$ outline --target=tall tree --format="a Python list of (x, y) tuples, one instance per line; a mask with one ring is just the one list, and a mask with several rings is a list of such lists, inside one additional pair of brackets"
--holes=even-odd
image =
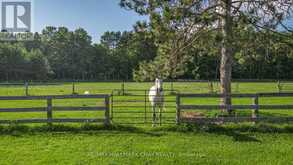
[(90, 68), (89, 66), (93, 58), (93, 48), (91, 44), (91, 38), (85, 30), (81, 28), (77, 29), (74, 31), (70, 31), (65, 27), (58, 27), (60, 28), (52, 27), (46, 27), (42, 33), (42, 48), (43, 52), (47, 57), (57, 78), (64, 79), (64, 78), (79, 79), (86, 79), (86, 77), (90, 77)]
[(231, 86), (232, 60), (234, 55), (233, 50), (233, 43), (236, 38), (233, 38), (233, 26), (241, 21), (243, 23), (247, 25), (252, 25), (258, 29), (268, 29), (276, 32), (276, 28), (281, 25), (285, 30), (290, 30), (283, 22), (292, 12), (293, 1), (284, 0), (267, 0), (261, 1), (239, 0), (121, 0), (120, 5), (127, 9), (132, 9), (141, 14), (150, 15), (150, 23), (158, 39), (158, 43), (161, 45), (168, 45), (169, 49), (166, 54), (171, 55), (169, 59), (175, 61), (171, 63), (173, 65), (181, 62), (182, 51), (194, 43), (201, 34), (217, 30), (221, 37), (221, 46), (220, 50), (221, 56), (220, 74), (221, 88), (221, 93), (225, 96), (222, 100), (222, 104), (227, 105), (231, 105)]

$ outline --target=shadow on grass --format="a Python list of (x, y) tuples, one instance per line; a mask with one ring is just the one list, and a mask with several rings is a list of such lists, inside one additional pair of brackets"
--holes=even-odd
[(20, 136), (24, 134), (28, 134), (47, 133), (58, 133), (65, 132), (63, 133), (82, 134), (88, 134), (92, 135), (104, 133), (119, 134), (125, 133), (142, 134), (144, 135), (158, 137), (164, 135), (164, 133), (160, 132), (156, 132), (148, 131), (142, 128), (130, 126), (116, 125), (106, 126), (102, 125), (86, 124), (79, 126), (74, 126), (58, 124), (49, 126), (50, 125), (43, 125), (35, 126), (27, 125), (23, 125), (9, 124), (11, 125), (4, 126), (0, 126), (0, 136), (3, 135), (9, 135)]
[(138, 134), (148, 136), (156, 137), (160, 137), (172, 132), (184, 134), (196, 134), (205, 133), (217, 135), (223, 135), (227, 136), (232, 137), (234, 141), (241, 142), (262, 142), (254, 136), (254, 133), (274, 134), (279, 133), (279, 134), (284, 133), (290, 134), (293, 133), (293, 125), (281, 125), (265, 124), (259, 123), (261, 124), (231, 124), (223, 125), (207, 124), (203, 125), (195, 124), (185, 124), (161, 127), (154, 128), (146, 127), (146, 128), (130, 126), (118, 125), (113, 125), (107, 127), (103, 125), (87, 124), (76, 126), (78, 125), (68, 125), (58, 124), (50, 126), (48, 125), (20, 125), (12, 124), (5, 126), (0, 126), (0, 136), (3, 135), (21, 136), (27, 134), (50, 133), (60, 133), (83, 134), (95, 135), (106, 134), (114, 134), (120, 135), (124, 133), (129, 134)]
[(293, 132), (293, 126), (291, 125), (281, 125), (265, 124), (261, 123), (259, 124), (233, 124), (227, 125), (205, 124), (201, 124), (203, 125), (195, 124), (183, 124), (179, 126), (173, 126), (162, 128), (158, 128), (157, 131), (179, 132), (184, 133), (206, 133), (218, 135), (224, 135), (232, 137), (234, 141), (243, 142), (262, 142), (252, 135), (255, 133), (272, 134), (276, 134), (276, 133), (280, 134), (284, 133), (288, 134), (292, 134)]
[(228, 128), (215, 125), (211, 125), (213, 126), (208, 126), (211, 128), (204, 128), (208, 130), (203, 130), (209, 133), (215, 134), (218, 135), (224, 135), (232, 137), (234, 141), (243, 142), (262, 142), (256, 138), (255, 137), (250, 135), (246, 132), (235, 129)]

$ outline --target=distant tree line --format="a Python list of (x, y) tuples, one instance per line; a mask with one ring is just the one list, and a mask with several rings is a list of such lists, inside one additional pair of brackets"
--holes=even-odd
[(105, 32), (101, 39), (100, 43), (93, 43), (91, 38), (85, 30), (81, 28), (71, 31), (64, 27), (46, 27), (41, 34), (37, 33), (34, 34), (34, 40), (22, 42), (6, 42), (2, 41), (0, 44), (0, 80), (3, 81), (37, 80), (41, 81), (52, 80), (128, 80), (132, 79), (132, 75), (133, 69), (137, 67), (139, 62), (153, 59), (156, 54), (156, 48), (152, 40), (151, 36), (146, 33), (126, 32)]
[[(178, 63), (167, 54), (159, 56), (157, 54), (163, 54), (164, 48), (157, 46), (159, 41), (154, 39), (153, 33), (151, 29), (146, 23), (137, 22), (132, 31), (118, 32), (105, 32), (101, 38), (100, 43), (93, 43), (91, 37), (85, 30), (81, 28), (71, 31), (64, 27), (46, 27), (40, 34), (35, 32), (33, 41), (17, 42), (8, 42), (2, 41), (0, 44), (0, 81), (14, 81), (35, 80), (39, 81), (58, 80), (133, 80), (140, 81), (153, 80), (158, 74), (167, 79), (185, 78), (183, 79), (218, 79), (220, 55), (219, 37), (217, 33), (207, 32), (195, 41), (192, 46), (185, 49), (183, 59)], [(268, 31), (259, 31), (248, 26), (245, 30), (241, 30), (237, 31), (234, 40), (233, 50), (236, 54), (233, 60), (233, 78), (242, 79), (293, 79), (293, 35), (289, 33), (276, 34)]]

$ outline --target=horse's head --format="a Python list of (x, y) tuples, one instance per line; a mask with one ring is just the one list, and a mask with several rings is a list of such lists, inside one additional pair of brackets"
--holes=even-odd
[(157, 78), (156, 77), (155, 83), (157, 90), (161, 92), (162, 90), (163, 92), (163, 81), (161, 79)]

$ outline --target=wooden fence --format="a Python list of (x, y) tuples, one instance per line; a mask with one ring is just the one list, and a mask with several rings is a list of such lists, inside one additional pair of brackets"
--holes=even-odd
[[(135, 113), (143, 115), (134, 118), (144, 118), (142, 124), (147, 123), (147, 114), (153, 113), (149, 109), (146, 91), (142, 91), (142, 94), (130, 94), (128, 99), (124, 97), (118, 100), (113, 100), (113, 96), (111, 99), (112, 101), (110, 105), (110, 99), (111, 95), (62, 95), (40, 96), (0, 96), (0, 101), (34, 100), (46, 100), (46, 106), (42, 107), (26, 108), (0, 108), (0, 113), (11, 113), (15, 112), (19, 113), (34, 112), (46, 112), (48, 117), (41, 119), (28, 119), (6, 120), (0, 120), (0, 124), (19, 123), (46, 123), (50, 124), (52, 123), (75, 122), (101, 122), (108, 126), (111, 122), (110, 111), (111, 108), (113, 116), (113, 109), (118, 116), (116, 118), (126, 118), (126, 121), (130, 124), (136, 123), (131, 115)], [(258, 112), (263, 109), (266, 110), (284, 110), (293, 109), (293, 105), (263, 105), (259, 104), (259, 98), (264, 97), (292, 97), (293, 93), (261, 93), (259, 94), (234, 94), (230, 96), (233, 98), (252, 98), (252, 103), (248, 105), (232, 105), (228, 106), (222, 105), (186, 105), (182, 103), (182, 98), (220, 98), (225, 96), (218, 94), (176, 94), (176, 106), (173, 110), (173, 105), (167, 105), (166, 108), (169, 111), (165, 111), (164, 114), (169, 114), (166, 119), (167, 120), (170, 116), (174, 122), (175, 115), (175, 108), (176, 110), (176, 124), (187, 122), (246, 122), (267, 121), (287, 121), (285, 122), (293, 121), (293, 117), (261, 117)], [(238, 110), (252, 110), (252, 114), (251, 117), (229, 117), (207, 118), (186, 118), (181, 116), (182, 111), (203, 110), (215, 110), (213, 109), (221, 110), (219, 109)], [(99, 106), (85, 107), (79, 107), (53, 106), (52, 101), (55, 99), (59, 100), (62, 99), (103, 99), (103, 105)], [(62, 111), (104, 111), (104, 118), (54, 118), (52, 113)], [(164, 102), (172, 104), (173, 101), (171, 97)], [(122, 106), (116, 105), (116, 107), (113, 102), (127, 104)], [(128, 110), (129, 107), (138, 109), (136, 111), (132, 110)], [(115, 108), (122, 108), (120, 110), (115, 110)], [(120, 116), (125, 113), (127, 114), (124, 116)], [(140, 96), (142, 98), (136, 98)], [(293, 97), (291, 102), (293, 103)]]
[[(260, 93), (258, 94), (232, 94), (231, 97), (234, 98), (252, 98), (252, 103), (249, 105), (232, 105), (228, 106), (224, 105), (185, 105), (181, 103), (183, 98), (223, 98), (225, 95), (217, 94), (178, 94), (176, 97), (176, 123), (179, 124), (183, 122), (247, 122), (266, 121), (273, 122), (284, 121), (286, 122), (293, 121), (293, 117), (259, 117), (259, 110), (263, 109), (266, 110), (280, 110), (293, 109), (293, 105), (259, 105), (259, 97), (293, 97), (293, 93)], [(222, 110), (220, 109), (233, 110), (247, 110), (251, 109), (252, 113), (251, 117), (229, 117), (207, 118), (189, 118), (181, 117), (182, 110), (214, 110), (212, 109)], [(293, 104), (293, 98), (292, 101)]]
[[(0, 96), (0, 100), (7, 100), (11, 101), (22, 100), (47, 100), (47, 104), (46, 107), (23, 108), (0, 108), (0, 113), (3, 112), (11, 113), (14, 112), (24, 113), (29, 112), (47, 112), (47, 118), (41, 119), (28, 119), (6, 120), (0, 120), (0, 124), (19, 123), (46, 123), (51, 124), (51, 123), (74, 122), (102, 122), (106, 125), (110, 125), (110, 108), (109, 110), (110, 105), (109, 101), (110, 95), (55, 95), (53, 96), (10, 96), (6, 97)], [(52, 100), (54, 99), (104, 99), (104, 106), (86, 107), (61, 107), (53, 106), (52, 104)], [(57, 112), (64, 111), (104, 111), (104, 117), (103, 119), (95, 118), (53, 118), (53, 112), (55, 111), (59, 111)]]

